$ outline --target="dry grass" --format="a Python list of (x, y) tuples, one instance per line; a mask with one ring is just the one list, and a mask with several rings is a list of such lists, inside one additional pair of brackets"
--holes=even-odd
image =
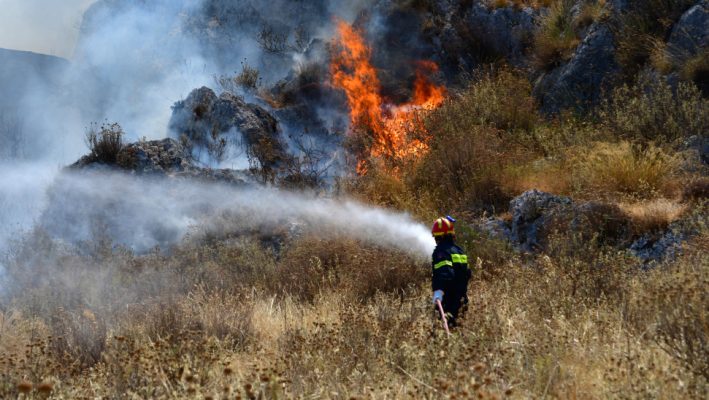
[[(635, 272), (631, 259), (601, 250), (587, 260), (566, 255), (539, 257), (526, 266), (510, 254), (492, 264), (484, 253), (471, 287), (471, 309), (452, 339), (446, 340), (433, 322), (425, 282), (402, 272), (412, 290), (388, 292), (377, 290), (363, 299), (361, 281), (374, 286), (377, 278), (365, 278), (383, 265), (341, 261), (340, 269), (358, 267), (362, 272), (340, 277), (340, 285), (326, 284), (308, 302), (284, 293), (259, 289), (271, 285), (265, 281), (247, 285), (232, 280), (228, 292), (214, 287), (208, 271), (183, 272), (181, 279), (189, 281), (184, 293), (167, 298), (156, 289), (148, 298), (136, 297), (125, 311), (93, 315), (110, 329), (80, 345), (101, 345), (100, 361), (90, 369), (74, 358), (72, 345), (65, 351), (52, 344), (61, 338), (50, 336), (54, 319), (13, 311), (2, 314), (0, 395), (10, 398), (27, 389), (39, 399), (44, 391), (54, 398), (108, 396), (165, 398), (172, 397), (287, 398), (309, 396), (331, 397), (500, 398), (558, 397), (565, 398), (648, 397), (681, 398), (706, 396), (706, 347), (702, 321), (707, 321), (706, 284), (707, 252), (691, 253), (649, 275)], [(368, 258), (345, 243), (318, 244), (309, 239), (294, 246), (329, 252), (331, 259)], [(182, 259), (128, 256), (132, 265), (148, 263), (157, 270), (178, 267)], [(216, 264), (205, 264), (202, 269), (233, 268), (229, 258), (214, 257)], [(317, 281), (309, 270), (298, 274), (303, 285)], [(26, 293), (15, 293), (15, 308), (27, 301)], [(70, 313), (81, 312), (69, 304), (51, 303)], [(159, 307), (149, 307), (150, 297), (162, 299)], [(135, 279), (147, 280), (146, 270)], [(84, 289), (72, 293), (85, 297)]]
[(680, 68), (680, 77), (685, 80), (694, 83), (699, 88), (700, 88), (705, 97), (709, 92), (709, 50), (705, 49), (697, 54), (684, 60)]
[(602, 106), (599, 112), (599, 117), (604, 125), (618, 136), (631, 140), (673, 142), (697, 135), (702, 137), (709, 129), (709, 100), (703, 98), (701, 92), (692, 83), (680, 83), (675, 91), (665, 83), (651, 76), (641, 75), (636, 84), (631, 86), (625, 85), (616, 89), (608, 100)]
[(664, 40), (676, 20), (690, 7), (697, 3), (693, 0), (630, 0), (628, 6), (628, 10), (622, 15), (616, 23), (618, 27), (616, 32), (617, 42), (616, 58), (623, 68), (629, 80), (633, 80), (635, 76), (646, 64), (650, 60), (658, 40)]
[(599, 143), (594, 147), (577, 156), (574, 168), (574, 184), (577, 190), (582, 192), (595, 191), (599, 193), (619, 193), (642, 197), (653, 197), (664, 189), (666, 184), (675, 176), (678, 166), (678, 162), (676, 158), (659, 148), (651, 146), (645, 148), (625, 142), (618, 143)]
[(572, 193), (573, 187), (572, 166), (561, 160), (553, 160), (541, 159), (528, 164), (509, 167), (505, 172), (505, 177), (502, 185), (504, 191), (512, 196), (534, 189), (550, 193), (562, 195), (568, 195)]
[(620, 207), (629, 216), (635, 232), (642, 234), (648, 232), (658, 232), (664, 230), (673, 222), (678, 221), (687, 211), (688, 205), (665, 199), (656, 199), (648, 202), (628, 203), (621, 203)]
[(488, 0), (487, 2), (488, 6), (494, 9), (503, 8), (511, 6), (520, 9), (526, 7), (530, 7), (536, 9), (545, 7), (549, 7), (557, 0)]
[(538, 69), (546, 70), (550, 70), (569, 60), (580, 41), (574, 29), (574, 21), (571, 8), (575, 5), (573, 0), (558, 0), (551, 5), (548, 13), (543, 18), (541, 22), (541, 26), (535, 37), (534, 50), (534, 61)]
[[(574, 398), (583, 399), (706, 398), (709, 390), (707, 367), (709, 232), (706, 223), (706, 178), (676, 179), (698, 165), (680, 167), (674, 145), (684, 136), (706, 132), (706, 104), (692, 87), (681, 85), (675, 98), (662, 87), (646, 93), (641, 86), (621, 88), (594, 121), (562, 116), (550, 122), (538, 117), (528, 82), (512, 72), (503, 71), (480, 78), (425, 120), (432, 139), (429, 153), (415, 162), (399, 165), (400, 177), (395, 177), (376, 164), (366, 176), (340, 182), (337, 191), (369, 202), (402, 209), (427, 220), (449, 209), (461, 217), (455, 230), (475, 265), (470, 291), (470, 309), (451, 339), (446, 339), (430, 305), (429, 265), (397, 251), (315, 231), (290, 233), (286, 226), (255, 232), (228, 218), (203, 232), (198, 231), (174, 249), (138, 255), (100, 238), (76, 248), (54, 240), (38, 229), (1, 259), (7, 283), (0, 294), (0, 398), (431, 398)], [(612, 199), (589, 204), (576, 231), (547, 232), (545, 252), (533, 255), (516, 254), (506, 242), (489, 239), (467, 225), (479, 212), (507, 210), (509, 198), (528, 188), (538, 188), (587, 200)], [(648, 273), (614, 241), (631, 226), (632, 234), (656, 232), (697, 213), (699, 222), (691, 227), (696, 234), (676, 259), (664, 261)], [(682, 203), (667, 199), (683, 191)]]
[(576, 31), (582, 30), (588, 27), (598, 21), (607, 18), (609, 14), (606, 0), (589, 0), (583, 2), (579, 11), (578, 15), (576, 15), (573, 22), (573, 26)]

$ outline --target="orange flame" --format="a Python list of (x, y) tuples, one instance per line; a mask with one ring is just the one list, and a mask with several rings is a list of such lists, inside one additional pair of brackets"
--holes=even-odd
[[(330, 68), (333, 86), (345, 92), (350, 110), (351, 127), (365, 127), (371, 132), (373, 141), (370, 151), (369, 157), (383, 157), (393, 160), (402, 160), (412, 157), (418, 157), (429, 150), (425, 139), (411, 138), (410, 132), (422, 127), (418, 112), (434, 109), (441, 105), (445, 98), (446, 92), (445, 88), (437, 86), (428, 79), (428, 75), (438, 72), (438, 66), (430, 61), (419, 61), (413, 91), (413, 100), (403, 105), (395, 105), (386, 103), (381, 95), (381, 86), (376, 70), (370, 63), (371, 51), (364, 41), (360, 32), (343, 21), (337, 21), (338, 36)], [(360, 160), (357, 170), (360, 174), (366, 173), (366, 160)]]

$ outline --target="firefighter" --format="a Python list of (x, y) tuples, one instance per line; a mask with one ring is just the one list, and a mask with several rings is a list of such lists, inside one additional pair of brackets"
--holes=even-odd
[(455, 232), (454, 227), (455, 219), (449, 216), (435, 220), (432, 231), (436, 244), (432, 257), (432, 280), (433, 300), (434, 306), (437, 301), (441, 301), (449, 326), (455, 326), (463, 305), (467, 306), (468, 299), (467, 294), (467, 289), (471, 274), (471, 270), (468, 265), (467, 256), (461, 248), (455, 244)]

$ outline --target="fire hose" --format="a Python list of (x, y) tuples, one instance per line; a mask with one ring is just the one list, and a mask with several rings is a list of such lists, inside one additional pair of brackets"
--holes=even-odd
[(436, 304), (441, 315), (441, 317), (447, 336), (451, 336), (447, 320), (441, 301), (437, 299)]

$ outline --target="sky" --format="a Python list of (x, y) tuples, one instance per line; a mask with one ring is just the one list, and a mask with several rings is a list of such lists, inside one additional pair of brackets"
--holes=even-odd
[(76, 42), (83, 13), (95, 0), (0, 0), (0, 48), (6, 48), (16, 50), (22, 50), (71, 58)]

